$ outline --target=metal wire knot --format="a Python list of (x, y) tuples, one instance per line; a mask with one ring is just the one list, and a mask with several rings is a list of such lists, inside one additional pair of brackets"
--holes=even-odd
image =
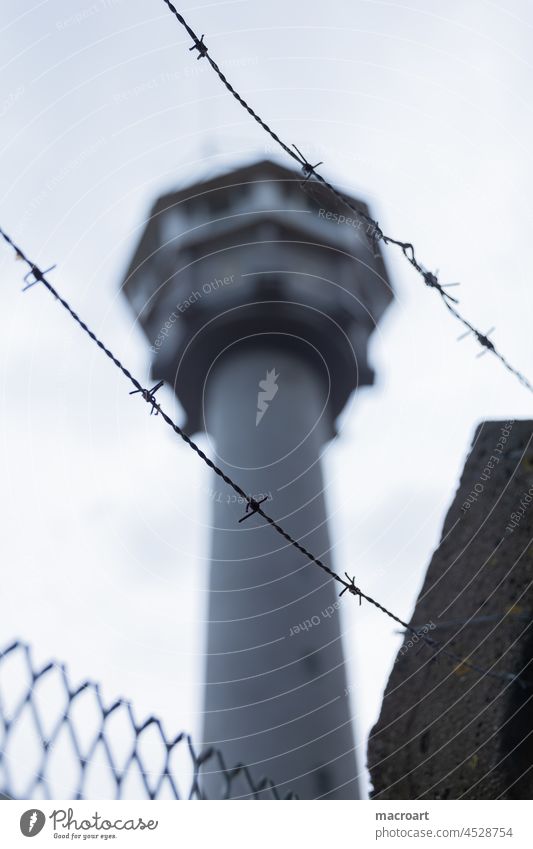
[(348, 583), (340, 593), (339, 598), (347, 591), (351, 594), (359, 597), (359, 605), (361, 605), (362, 599), (361, 591), (355, 584), (355, 578), (350, 576), (345, 571), (346, 580), (347, 578)]
[(303, 173), (305, 178), (304, 182), (306, 182), (315, 174), (315, 170), (318, 166), (323, 164), (322, 160), (314, 165), (309, 162), (295, 144), (292, 145), (299, 155)]
[(262, 503), (267, 500), (268, 496), (264, 496), (262, 499), (258, 500), (251, 498), (248, 502), (246, 506), (245, 515), (239, 519), (239, 523), (243, 522), (258, 511)]
[(203, 40), (204, 38), (204, 34), (202, 34), (201, 38), (196, 40), (192, 47), (189, 48), (189, 51), (198, 50), (199, 55), (197, 57), (198, 60), (205, 57), (208, 52), (208, 48), (205, 44)]
[[(450, 295), (443, 290), (447, 287), (440, 283), (438, 279), (437, 275), (432, 272), (423, 270), (422, 273), (423, 278), (427, 286), (431, 288), (435, 288), (444, 298), (446, 298), (455, 303), (458, 303), (458, 300)], [(450, 285), (459, 285), (457, 284), (447, 284)]]
[[(43, 281), (45, 275), (56, 267), (55, 264), (50, 267), (44, 271), (42, 271), (36, 266), (32, 264), (30, 271), (25, 275), (23, 279), (26, 284), (22, 291), (25, 291), (31, 288), (39, 282)], [(19, 258), (20, 254), (17, 253), (16, 257)]]
[(478, 341), (485, 348), (490, 351), (494, 351), (495, 347), (491, 340), (488, 337), (488, 333), (492, 332), (494, 329), (493, 327), (487, 334), (483, 334), (476, 330), (474, 331)]
[(158, 416), (157, 401), (155, 397), (155, 393), (164, 385), (164, 381), (160, 380), (152, 389), (138, 389), (134, 390), (129, 393), (131, 395), (135, 394), (140, 393), (145, 401), (151, 404), (152, 407), (150, 415), (154, 413)]

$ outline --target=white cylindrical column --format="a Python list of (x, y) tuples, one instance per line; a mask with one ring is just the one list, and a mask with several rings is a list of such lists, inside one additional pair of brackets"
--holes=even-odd
[[(246, 508), (216, 475), (213, 480), (212, 557), (210, 576), (204, 727), (204, 742), (220, 748), (229, 767), (244, 761), (256, 781), (266, 774), (273, 779), (281, 796), (292, 790), (302, 798), (358, 798), (357, 770), (341, 639), (338, 588), (330, 578), (285, 541), (257, 515), (239, 524)], [(218, 464), (252, 496), (269, 495), (263, 507), (298, 540), (329, 565), (331, 556), (320, 456), (332, 432), (328, 408), (328, 375), (317, 354), (302, 342), (293, 342), (291, 348), (281, 334), (263, 335), (235, 345), (219, 358), (206, 378), (204, 397), (206, 426)], [(209, 796), (217, 798), (222, 782), (213, 775), (206, 777)]]

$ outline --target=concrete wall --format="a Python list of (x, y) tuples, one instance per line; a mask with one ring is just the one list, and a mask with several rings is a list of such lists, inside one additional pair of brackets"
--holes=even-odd
[[(472, 799), (531, 798), (533, 787), (533, 618), (533, 421), (516, 422), (486, 422), (478, 427), (457, 493), (445, 521), (441, 542), (432, 560), (410, 624), (417, 627), (432, 624), (427, 635), (446, 645), (448, 650), (497, 675), (485, 675), (447, 657), (431, 663), (432, 651), (407, 635), (395, 663), (386, 688), (380, 717), (369, 739), (368, 762), (376, 799), (459, 798)], [(525, 687), (512, 678), (520, 675)]]

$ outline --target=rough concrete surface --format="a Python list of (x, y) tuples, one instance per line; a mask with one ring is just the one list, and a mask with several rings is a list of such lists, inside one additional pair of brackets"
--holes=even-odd
[(422, 630), (442, 648), (433, 650), (408, 633), (397, 657), (386, 688), (380, 716), (369, 738), (368, 761), (375, 799), (466, 799), (531, 798), (533, 787), (533, 620), (533, 421), (484, 422), (477, 429), (455, 498), (446, 518), (440, 544), (431, 561), (410, 625)]

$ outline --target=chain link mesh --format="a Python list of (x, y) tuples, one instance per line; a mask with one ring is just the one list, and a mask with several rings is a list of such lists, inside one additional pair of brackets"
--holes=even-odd
[[(203, 799), (209, 798), (288, 799), (297, 798), (291, 791), (282, 796), (268, 777), (254, 780), (248, 767), (243, 764), (228, 768), (220, 751), (212, 747), (197, 751), (189, 734), (182, 732), (172, 739), (167, 736), (159, 719), (153, 716), (140, 723), (136, 721), (132, 704), (121, 698), (106, 706), (102, 698), (99, 685), (89, 680), (74, 688), (63, 665), (51, 661), (39, 669), (35, 667), (29, 646), (17, 640), (0, 653), (0, 797), (32, 799)], [(209, 788), (214, 787), (214, 777), (220, 788), (207, 797), (204, 779), (209, 775)]]

